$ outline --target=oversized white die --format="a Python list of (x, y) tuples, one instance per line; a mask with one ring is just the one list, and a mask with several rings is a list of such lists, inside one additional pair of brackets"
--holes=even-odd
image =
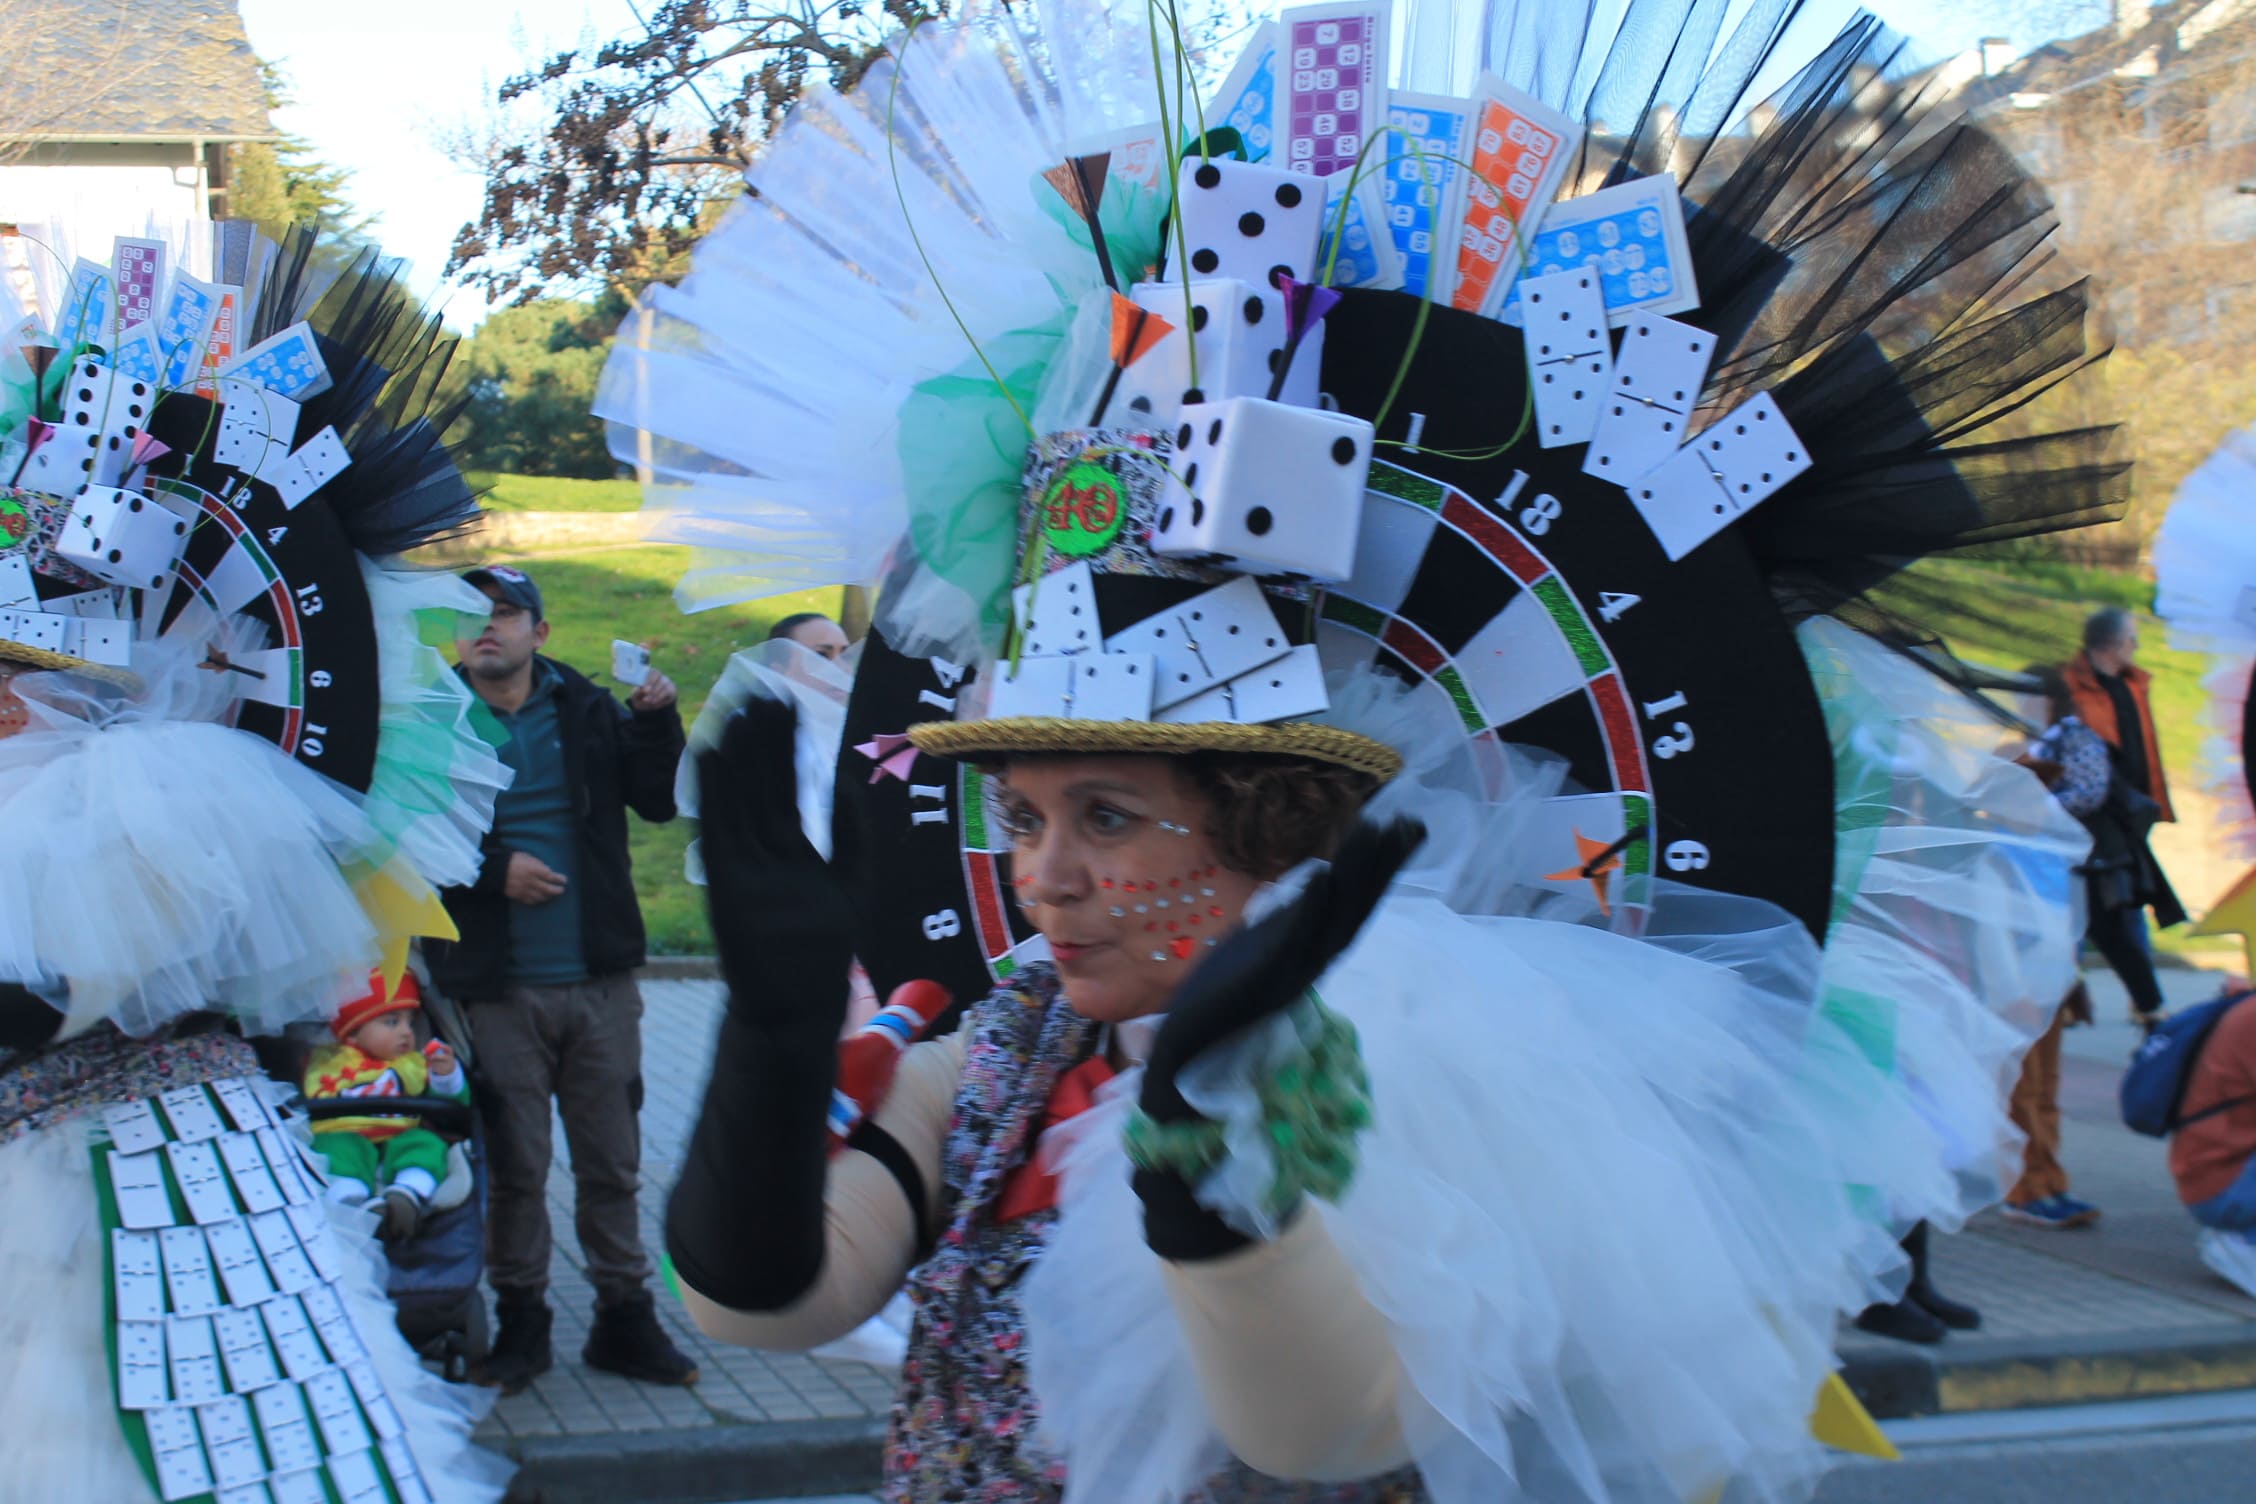
[(104, 486), (89, 486), (75, 501), (54, 549), (67, 561), (112, 584), (143, 589), (160, 589), (168, 584), (186, 543), (188, 523), (172, 511), (140, 494)]
[[(1119, 421), (1146, 424), (1164, 430), (1176, 426), (1182, 406), (1242, 396), (1266, 397), (1276, 367), (1283, 360), (1286, 338), (1282, 295), (1268, 289), (1233, 279), (1194, 281), (1187, 289), (1180, 283), (1146, 283), (1131, 290), (1134, 302), (1175, 326), (1156, 346), (1126, 370), (1111, 411)], [(1302, 340), (1279, 398), (1288, 405), (1313, 407), (1318, 403), (1323, 327), (1320, 321)], [(1189, 356), (1196, 351), (1197, 379), (1194, 387)]]
[(81, 358), (74, 367), (64, 388), (62, 422), (26, 463), (20, 485), (53, 495), (76, 496), (83, 487), (113, 487), (130, 467), (132, 448), (154, 404), (154, 391), (147, 382), (118, 373), (94, 358)]
[[(1177, 206), (1188, 247), (1187, 265), (1170, 265), (1168, 279), (1174, 281), (1223, 278), (1247, 282), (1277, 292), (1283, 274), (1305, 283), (1314, 280), (1324, 223), (1325, 196), (1319, 181), (1277, 168), (1219, 158), (1184, 163)], [(1182, 249), (1172, 231), (1165, 245), (1170, 256)]]
[(1194, 557), (1249, 574), (1299, 576), (1318, 581), (1339, 581), (1351, 576), (1375, 432), (1367, 421), (1337, 413), (1248, 398), (1183, 408), (1174, 438), (1173, 472), (1151, 543), (1162, 556)]

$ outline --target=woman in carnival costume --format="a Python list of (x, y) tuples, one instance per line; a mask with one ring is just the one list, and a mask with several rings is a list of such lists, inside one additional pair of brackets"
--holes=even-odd
[[(1997, 727), (1865, 593), (1920, 554), (2112, 516), (2125, 473), (2096, 407), (2090, 291), (2051, 260), (2043, 195), (1868, 21), (1855, 22), (1766, 102), (1749, 99), (1793, 7), (1630, 9), (1615, 28), (1529, 6), (1290, 9), (1259, 31), (1204, 116), (1158, 48), (1166, 15), (1070, 5), (974, 12), (905, 39), (849, 94), (803, 102), (680, 287), (657, 290), (614, 358), (599, 409), (658, 438), (660, 535), (704, 548), (681, 592), (690, 606), (884, 574), (842, 730), (826, 863), (807, 836), (805, 738), (784, 706), (756, 698), (698, 738), (703, 850), (730, 997), (704, 1111), (667, 1218), (676, 1273), (708, 1330), (755, 1346), (808, 1347), (851, 1329), (906, 1280), (917, 1311), (885, 1462), (889, 1499), (1794, 1499), (1814, 1486), (1835, 1319), (1904, 1288), (1896, 1236), (1923, 1217), (1948, 1227), (1999, 1193), (2011, 1070), (2072, 974), (2079, 833), (2030, 776), (1993, 756)], [(935, 978), (964, 1008), (957, 1032), (909, 1046), (883, 1100), (834, 1103), (828, 1065), (857, 959), (879, 987)], [(1407, 231), (1355, 185), (1359, 133), (1373, 174), (1406, 183)]]
[[(9, 489), (0, 495), (10, 605), (0, 613), (0, 1251), (11, 1285), (0, 1311), (0, 1400), (13, 1438), (0, 1499), (482, 1500), (498, 1497), (507, 1468), (471, 1447), (474, 1399), (427, 1374), (394, 1328), (371, 1218), (323, 1199), (301, 1125), (283, 1117), (250, 1039), (326, 1017), (380, 965), (397, 977), (413, 936), (444, 931), (435, 887), (468, 880), (504, 772), (434, 643), (481, 602), (450, 576), (407, 572), (391, 556), (472, 524), (477, 504), (438, 436), (450, 416), (434, 397), (453, 344), (407, 294), (395, 263), (220, 224), (208, 259), (185, 241), (118, 241), (114, 260), (19, 264), (9, 286), (40, 290), (0, 371)], [(15, 257), (59, 244), (59, 231), (10, 241)]]

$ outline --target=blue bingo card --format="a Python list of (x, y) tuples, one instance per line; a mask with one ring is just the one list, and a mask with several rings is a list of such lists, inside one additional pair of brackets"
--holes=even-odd
[(108, 345), (113, 341), (116, 310), (115, 286), (107, 268), (81, 257), (76, 263), (58, 322), (58, 343), (66, 354), (81, 343)]
[(249, 382), (298, 402), (328, 389), (332, 382), (309, 325), (301, 322), (287, 328), (242, 355), (220, 374)]
[(1261, 161), (1273, 155), (1277, 144), (1274, 126), (1277, 37), (1277, 24), (1270, 20), (1258, 27), (1241, 53), (1228, 79), (1216, 94), (1208, 116), (1208, 128), (1227, 126), (1237, 130), (1250, 160)]
[(1437, 302), (1447, 301), (1455, 273), (1458, 209), (1474, 109), (1472, 100), (1397, 91), (1390, 96), (1390, 135), (1386, 145), (1384, 190), (1389, 228), (1403, 261), (1403, 289), (1414, 294), (1429, 294)]
[[(1637, 313), (1672, 314), (1698, 307), (1698, 292), (1686, 241), (1680, 197), (1673, 177), (1657, 174), (1552, 204), (1530, 246), (1530, 261), (1522, 276), (1539, 276), (1584, 265), (1598, 271), (1610, 325), (1623, 328)], [(1520, 322), (1516, 292), (1502, 315), (1508, 323)]]
[[(1331, 266), (1330, 286), (1392, 289), (1401, 286), (1401, 259), (1391, 235), (1385, 232), (1375, 165), (1360, 180), (1355, 194), (1347, 196), (1350, 173), (1335, 174), (1329, 180), (1325, 237), (1319, 266)], [(1340, 228), (1337, 261), (1331, 258), (1334, 225)], [(1347, 198), (1344, 224), (1339, 218), (1342, 196)]]
[(202, 367), (204, 349), (220, 307), (220, 290), (187, 274), (176, 275), (164, 315), (156, 329), (157, 344), (165, 359), (164, 383), (169, 386), (180, 387)]
[(161, 384), (163, 364), (155, 336), (147, 324), (141, 324), (119, 339), (112, 353), (112, 364), (118, 371), (131, 378), (156, 386)]

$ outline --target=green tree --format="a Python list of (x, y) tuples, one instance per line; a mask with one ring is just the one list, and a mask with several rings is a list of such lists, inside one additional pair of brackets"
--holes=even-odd
[(603, 424), (590, 414), (609, 342), (629, 307), (624, 298), (612, 293), (590, 303), (545, 299), (495, 311), (465, 342), (456, 359), (469, 384), (461, 449), (470, 468), (542, 476), (609, 478), (618, 472), (607, 451)]
[[(237, 143), (229, 148), (229, 177), (226, 210), (228, 218), (252, 221), (278, 240), (290, 226), (320, 224), (329, 234), (358, 246), (371, 240), (376, 217), (361, 213), (352, 201), (350, 172), (320, 160), (304, 138), (285, 134), (274, 141)], [(260, 61), (269, 112), (291, 104), (286, 75), (275, 63)]]

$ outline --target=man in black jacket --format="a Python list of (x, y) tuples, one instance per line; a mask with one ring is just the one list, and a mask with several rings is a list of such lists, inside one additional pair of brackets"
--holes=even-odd
[(674, 778), (685, 740), (671, 681), (653, 670), (624, 705), (575, 670), (539, 654), (550, 633), (538, 587), (523, 571), (496, 565), (464, 576), (495, 603), (482, 628), (458, 643), (461, 674), (511, 734), (500, 754), (516, 777), (499, 798), (478, 881), (443, 894), (461, 939), (425, 946), (433, 982), (469, 1009), (489, 1151), (488, 1274), (497, 1296), (500, 1332), (477, 1377), (514, 1394), (553, 1364), (546, 1290), (552, 1238), (544, 1194), (551, 1161), (551, 1099), (563, 1120), (575, 1183), (577, 1230), (597, 1304), (582, 1357), (589, 1366), (652, 1382), (694, 1384), (697, 1368), (670, 1341), (656, 1319), (638, 1218), (642, 1001), (632, 972), (645, 960), (645, 932), (631, 880), (626, 810), (656, 824), (675, 818)]

